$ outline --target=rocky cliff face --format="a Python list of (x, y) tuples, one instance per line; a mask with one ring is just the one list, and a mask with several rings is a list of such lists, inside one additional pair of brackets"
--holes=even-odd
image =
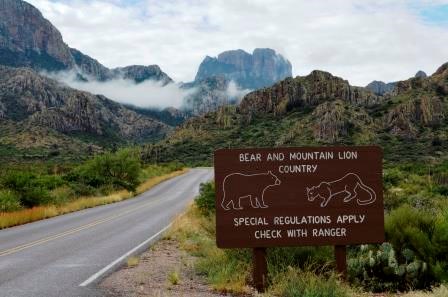
[(241, 88), (248, 89), (257, 89), (271, 85), (276, 82), (292, 75), (292, 68), (291, 63), (282, 56), (271, 49), (256, 49), (250, 54), (242, 50), (233, 50), (224, 52), (220, 54), (215, 58), (207, 56), (200, 65), (196, 76), (195, 81), (200, 81), (215, 76), (222, 76), (229, 80), (235, 81)]
[(137, 141), (159, 137), (168, 131), (167, 126), (146, 116), (140, 115), (128, 109), (121, 105), (102, 96), (98, 96), (85, 92), (78, 91), (64, 86), (55, 81), (39, 75), (32, 70), (24, 68), (12, 68), (0, 66), (0, 103), (3, 119), (15, 122), (19, 125), (37, 125), (47, 127), (63, 133), (70, 133), (79, 132), (117, 139)]
[(263, 114), (267, 113), (282, 114), (296, 107), (313, 107), (318, 105), (327, 101), (341, 100), (354, 105), (359, 105), (370, 106), (381, 102), (383, 98), (374, 94), (368, 90), (363, 88), (350, 86), (347, 81), (323, 71), (313, 71), (310, 75), (302, 77), (288, 78), (274, 85), (270, 88), (263, 89), (250, 93), (244, 97), (239, 107), (241, 112), (247, 114)]
[(38, 70), (54, 71), (65, 70), (73, 70), (77, 72), (80, 79), (89, 80), (93, 79), (101, 81), (117, 78), (131, 79), (138, 83), (147, 80), (155, 80), (167, 84), (173, 80), (156, 65), (144, 66), (136, 65), (112, 69), (106, 67), (96, 60), (76, 49), (70, 48), (65, 44), (59, 31), (33, 6), (22, 0), (0, 0), (0, 65), (16, 67), (28, 67)]
[(63, 41), (62, 37), (58, 30), (47, 20), (42, 15), (35, 7), (21, 0), (0, 0), (0, 64), (17, 67), (21, 66), (32, 67), (36, 69), (57, 70), (67, 69), (74, 66), (74, 60), (67, 45)]
[(73, 57), (80, 74), (90, 76), (86, 78), (83, 78), (87, 80), (91, 79), (95, 79), (101, 81), (110, 80), (112, 76), (111, 70), (101, 64), (101, 63), (87, 55), (84, 54), (80, 51), (71, 47), (70, 50), (71, 54)]

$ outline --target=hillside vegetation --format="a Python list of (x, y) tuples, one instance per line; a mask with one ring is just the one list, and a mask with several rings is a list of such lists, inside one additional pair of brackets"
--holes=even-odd
[(364, 88), (350, 86), (347, 81), (323, 71), (314, 71), (308, 76), (285, 79), (271, 87), (252, 92), (245, 96), (239, 106), (225, 106), (216, 111), (189, 120), (161, 142), (144, 147), (144, 159), (157, 161), (178, 160), (196, 164), (211, 163), (213, 151), (218, 148), (296, 146), (345, 144), (350, 145), (377, 144), (384, 148), (386, 161), (398, 162), (409, 161), (431, 161), (446, 158), (448, 146), (448, 63), (442, 66), (429, 78), (413, 78), (406, 81), (398, 82), (394, 91), (383, 96), (379, 96)]

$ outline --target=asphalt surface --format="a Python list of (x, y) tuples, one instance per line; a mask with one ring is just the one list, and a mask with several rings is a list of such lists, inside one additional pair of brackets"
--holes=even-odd
[(141, 252), (157, 239), (158, 235), (185, 207), (198, 193), (199, 184), (212, 178), (213, 174), (212, 169), (193, 169), (185, 174), (164, 182), (133, 199), (80, 211), (0, 231), (0, 297), (18, 297), (26, 296), (39, 297), (103, 296), (101, 292), (95, 285), (104, 277), (120, 267), (125, 261), (119, 261), (122, 256)]

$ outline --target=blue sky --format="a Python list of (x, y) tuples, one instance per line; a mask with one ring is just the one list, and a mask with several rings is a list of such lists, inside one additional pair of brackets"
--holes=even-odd
[(445, 5), (437, 5), (425, 7), (420, 7), (419, 12), (420, 16), (422, 17), (424, 21), (430, 24), (438, 25), (443, 26), (448, 26), (448, 4), (443, 4)]
[(97, 59), (107, 66), (112, 67), (133, 64), (157, 64), (169, 75), (177, 81), (188, 81), (193, 79), (200, 63), (206, 55), (215, 56), (225, 50), (241, 48), (249, 52), (258, 47), (271, 47), (291, 61), (294, 75), (305, 75), (315, 69), (325, 70), (349, 80), (354, 85), (365, 85), (373, 80), (394, 81), (408, 78), (420, 69), (430, 74), (448, 60), (448, 0), (361, 0), (340, 0), (336, 1), (318, 0), (141, 0), (27, 0), (40, 10), (61, 32), (66, 43)]

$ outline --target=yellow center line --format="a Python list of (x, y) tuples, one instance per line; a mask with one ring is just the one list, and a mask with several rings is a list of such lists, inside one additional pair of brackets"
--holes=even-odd
[(130, 209), (123, 212), (117, 213), (108, 217), (94, 221), (84, 225), (56, 234), (24, 244), (8, 249), (0, 251), (0, 257), (9, 255), (32, 247), (39, 245), (73, 234), (93, 227), (110, 221), (117, 218), (136, 211), (146, 206), (153, 204), (162, 200), (160, 197), (159, 199), (155, 200), (149, 202)]

